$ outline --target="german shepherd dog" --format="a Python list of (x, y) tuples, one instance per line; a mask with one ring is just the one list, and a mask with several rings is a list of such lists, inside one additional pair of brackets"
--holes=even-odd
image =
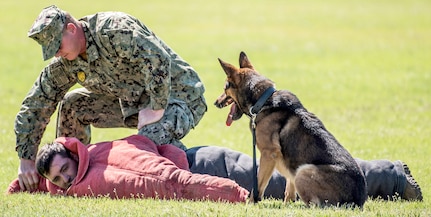
[[(261, 154), (259, 170), (257, 175), (258, 185), (258, 201), (262, 197), (275, 168), (286, 178), (285, 202), (295, 200), (298, 196), (306, 205), (329, 206), (336, 206), (345, 205), (351, 207), (357, 206), (362, 207), (367, 197), (365, 178), (357, 163), (350, 154), (334, 137), (314, 114), (307, 111), (296, 96), (287, 90), (274, 90), (251, 121), (250, 127), (255, 126), (256, 145)], [(232, 105), (226, 122), (228, 126), (235, 120), (240, 119), (243, 114), (252, 117), (252, 109), (266, 89), (275, 87), (274, 82), (259, 74), (254, 68), (244, 52), (240, 52), (239, 68), (218, 59), (227, 76), (223, 94), (217, 98), (215, 105), (220, 108)]]

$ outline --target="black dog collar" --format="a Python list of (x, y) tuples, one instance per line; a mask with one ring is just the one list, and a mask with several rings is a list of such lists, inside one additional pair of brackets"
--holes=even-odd
[(265, 103), (272, 95), (276, 90), (274, 87), (270, 87), (266, 89), (264, 93), (263, 93), (255, 104), (255, 105), (250, 108), (250, 115), (253, 116), (257, 115), (257, 113), (259, 113)]

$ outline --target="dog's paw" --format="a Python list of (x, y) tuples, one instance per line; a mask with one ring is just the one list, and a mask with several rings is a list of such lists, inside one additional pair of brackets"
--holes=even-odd
[(254, 195), (254, 191), (252, 190), (249, 195), (250, 201), (250, 202), (257, 203), (260, 201), (261, 201), (261, 197), (260, 196), (256, 196)]

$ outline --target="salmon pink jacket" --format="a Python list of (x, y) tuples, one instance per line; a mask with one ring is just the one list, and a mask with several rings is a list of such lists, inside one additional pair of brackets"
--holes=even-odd
[[(113, 199), (139, 198), (181, 199), (238, 202), (246, 202), (249, 192), (230, 179), (200, 174), (193, 174), (189, 171), (187, 159), (184, 151), (172, 145), (164, 145), (158, 146), (145, 136), (133, 135), (123, 139), (98, 143), (93, 145), (85, 146), (77, 138), (58, 137), (55, 141), (61, 143), (68, 149), (79, 156), (78, 173), (71, 186), (65, 190), (58, 187), (40, 176), (39, 188), (31, 192), (48, 192), (61, 195), (97, 197), (109, 197)], [(18, 179), (15, 179), (8, 188), (7, 193), (13, 193), (20, 192)]]

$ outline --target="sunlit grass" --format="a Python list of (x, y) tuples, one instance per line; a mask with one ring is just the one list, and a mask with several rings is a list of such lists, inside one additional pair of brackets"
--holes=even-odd
[[(201, 1), (189, 0), (174, 2), (165, 0), (145, 2), (136, 0), (120, 1), (58, 1), (57, 5), (78, 17), (99, 11), (114, 10), (124, 11), (134, 15), (143, 21), (198, 71), (206, 87), (208, 112), (199, 125), (182, 141), (189, 147), (200, 145), (220, 145), (251, 154), (251, 135), (248, 128), (248, 121), (245, 117), (227, 128), (224, 124), (228, 109), (220, 110), (213, 106), (213, 102), (223, 89), (224, 75), (218, 63), (217, 57), (237, 65), (239, 51), (245, 51), (257, 70), (275, 81), (278, 89), (288, 89), (299, 97), (308, 110), (316, 114), (343, 145), (356, 157), (367, 159), (401, 159), (409, 165), (424, 194), (424, 203), (367, 201), (362, 211), (356, 210), (305, 208), (302, 203), (284, 204), (280, 201), (267, 200), (255, 205), (181, 201), (139, 200), (119, 200), (53, 197), (44, 195), (28, 195), (0, 196), (0, 214), (8, 216), (86, 216), (90, 215), (121, 216), (358, 216), (431, 216), (430, 192), (431, 118), (431, 24), (431, 1), (343, 1), (339, 0), (321, 1), (312, 0), (298, 1), (273, 0), (267, 1)], [(0, 145), (0, 189), (5, 189), (12, 179), (16, 178), (18, 162), (15, 150), (14, 119), (22, 101), (41, 69), (47, 62), (42, 61), (40, 45), (25, 36), (36, 16), (47, 3), (42, 1), (1, 1), (0, 25), (1, 75), (0, 95), (1, 99)], [(122, 138), (136, 131), (123, 129), (93, 129), (93, 142)], [(54, 117), (41, 142), (45, 143), (54, 139)]]

